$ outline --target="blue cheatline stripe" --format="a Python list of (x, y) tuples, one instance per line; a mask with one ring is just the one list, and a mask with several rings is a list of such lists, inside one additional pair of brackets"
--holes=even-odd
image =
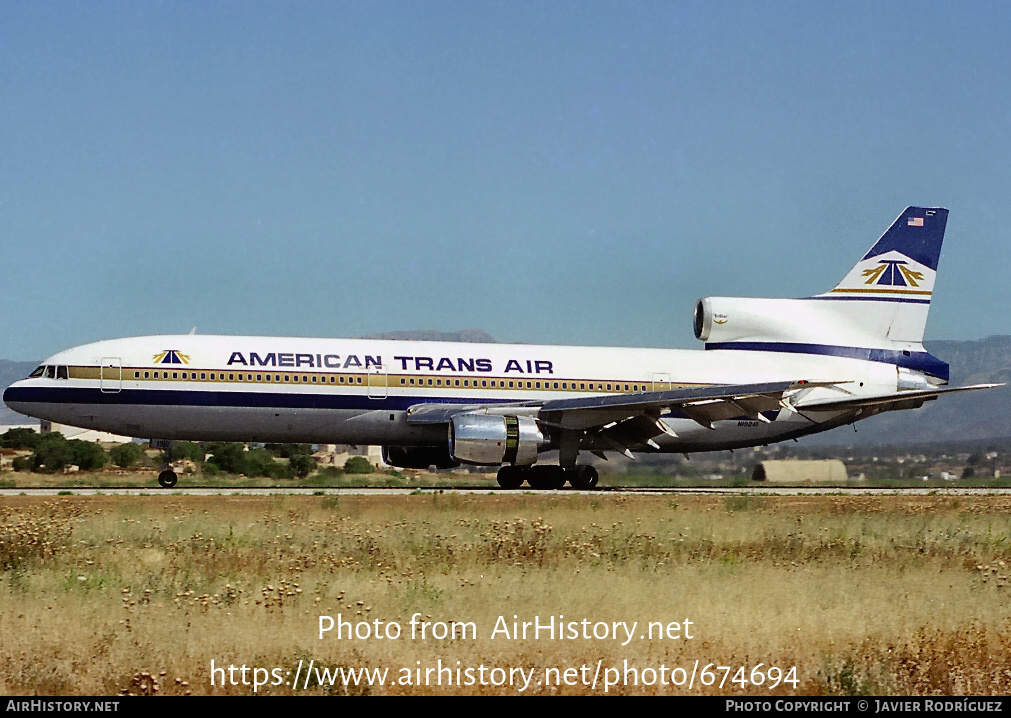
[[(170, 406), (189, 407), (229, 407), (279, 409), (312, 409), (405, 410), (412, 406), (428, 403), (445, 404), (481, 404), (512, 403), (518, 399), (483, 399), (452, 397), (389, 396), (383, 399), (370, 399), (366, 396), (351, 395), (200, 391), (182, 390), (126, 389), (117, 392), (103, 392), (97, 388), (69, 387), (10, 387), (3, 394), (3, 401), (50, 404)], [(682, 411), (675, 409), (666, 418), (688, 418)], [(776, 420), (780, 410), (761, 412), (772, 421)], [(730, 420), (749, 420), (744, 415)]]
[(374, 400), (365, 395), (343, 394), (268, 393), (264, 392), (126, 389), (116, 392), (103, 392), (98, 388), (72, 387), (10, 387), (4, 393), (4, 402), (25, 402), (110, 405), (126, 405), (232, 407), (303, 409), (405, 410), (411, 406), (423, 403), (456, 404), (486, 404), (516, 402), (520, 397), (505, 399), (479, 399), (471, 397), (390, 396)]
[(891, 364), (923, 372), (945, 381), (949, 380), (949, 365), (927, 352), (912, 352), (906, 353), (900, 350), (893, 350), (799, 343), (779, 342), (717, 342), (705, 344), (705, 350), (729, 350), (760, 351), (835, 356)]
[(918, 299), (899, 297), (870, 297), (833, 295), (831, 296), (817, 296), (804, 298), (806, 299), (836, 301), (853, 301), (876, 302), (893, 302), (919, 304), (930, 305), (930, 299)]

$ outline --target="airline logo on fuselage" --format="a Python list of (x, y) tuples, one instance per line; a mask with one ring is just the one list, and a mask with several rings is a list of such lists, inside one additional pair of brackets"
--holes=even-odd
[(189, 355), (183, 354), (177, 350), (163, 350), (163, 351), (153, 356), (154, 363), (175, 364), (189, 364), (190, 359)]
[[(232, 351), (227, 366), (266, 367), (286, 367), (316, 369), (353, 369), (416, 372), (428, 371), (473, 372), (489, 373), (496, 371), (495, 363), (490, 358), (460, 357), (394, 356), (390, 365), (384, 364), (382, 355), (349, 355), (276, 352), (244, 352)], [(553, 374), (553, 362), (545, 360), (509, 359), (497, 371), (501, 373), (538, 374)]]

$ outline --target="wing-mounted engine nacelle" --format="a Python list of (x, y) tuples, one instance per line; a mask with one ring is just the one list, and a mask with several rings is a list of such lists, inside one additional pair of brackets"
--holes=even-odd
[(382, 446), (382, 453), (383, 461), (389, 465), (401, 468), (426, 469), (433, 465), (440, 469), (452, 468), (459, 465), (458, 461), (453, 460), (446, 447), (441, 446), (431, 447), (400, 447)]
[(533, 419), (529, 417), (503, 416), (476, 414), (457, 414), (449, 421), (449, 454), (455, 460), (472, 464), (489, 465), (511, 464), (516, 465), (530, 465), (536, 463), (538, 452), (548, 448), (548, 441)]

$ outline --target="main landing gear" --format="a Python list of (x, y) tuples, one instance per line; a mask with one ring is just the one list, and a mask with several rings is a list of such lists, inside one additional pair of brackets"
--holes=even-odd
[(599, 479), (598, 473), (594, 467), (587, 465), (582, 465), (567, 469), (553, 465), (527, 467), (517, 466), (504, 466), (499, 469), (497, 479), (500, 486), (506, 489), (517, 489), (526, 481), (531, 488), (540, 490), (549, 489), (561, 489), (567, 482), (576, 489), (588, 490), (596, 487)]

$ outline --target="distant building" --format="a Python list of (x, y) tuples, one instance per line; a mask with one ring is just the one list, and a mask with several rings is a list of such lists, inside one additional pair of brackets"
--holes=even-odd
[(329, 466), (343, 467), (346, 461), (353, 456), (363, 456), (374, 466), (378, 469), (387, 467), (382, 458), (381, 446), (324, 444), (318, 446), (314, 456), (318, 464), (322, 468)]
[(794, 485), (800, 484), (837, 483), (844, 483), (849, 479), (844, 463), (836, 458), (827, 460), (768, 460), (760, 462), (755, 468), (752, 477), (756, 481), (779, 484)]

